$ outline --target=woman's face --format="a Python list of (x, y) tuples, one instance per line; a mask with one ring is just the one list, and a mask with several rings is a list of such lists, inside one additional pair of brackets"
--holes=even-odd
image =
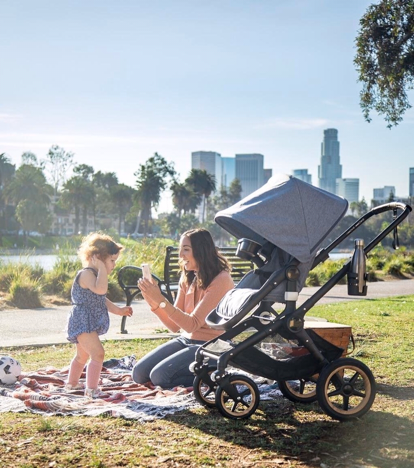
[(194, 258), (190, 238), (186, 236), (183, 236), (180, 241), (180, 245), (179, 256), (184, 266), (185, 270), (190, 271), (198, 271), (198, 265)]

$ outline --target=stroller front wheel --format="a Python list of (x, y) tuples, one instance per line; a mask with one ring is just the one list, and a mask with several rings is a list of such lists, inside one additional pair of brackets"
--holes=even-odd
[(219, 385), (216, 391), (216, 405), (223, 416), (232, 419), (244, 419), (250, 417), (256, 410), (260, 401), (260, 396), (258, 388), (255, 382), (251, 379), (245, 376), (237, 375), (230, 375), (222, 387)]
[(376, 394), (376, 385), (374, 377), (371, 371), (365, 364), (358, 360), (353, 358), (341, 358), (332, 362), (323, 368), (318, 379), (316, 389), (317, 398), (320, 405), (324, 412), (334, 419), (341, 421), (351, 420), (362, 416), (371, 408)]

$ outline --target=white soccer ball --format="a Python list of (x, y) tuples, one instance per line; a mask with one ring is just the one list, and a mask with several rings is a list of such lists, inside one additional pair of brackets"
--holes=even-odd
[(5, 385), (9, 385), (14, 384), (17, 380), (21, 373), (21, 366), (19, 362), (13, 358), (9, 356), (0, 356), (0, 383)]

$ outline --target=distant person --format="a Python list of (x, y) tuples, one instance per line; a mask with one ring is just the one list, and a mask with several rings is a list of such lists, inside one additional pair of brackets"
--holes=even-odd
[(132, 316), (132, 308), (128, 306), (124, 307), (119, 307), (106, 298), (108, 287), (108, 277), (113, 270), (123, 246), (114, 242), (112, 238), (106, 235), (97, 233), (92, 233), (84, 238), (78, 252), (84, 268), (77, 273), (72, 287), (71, 294), (73, 307), (68, 318), (67, 329), (67, 340), (76, 344), (76, 353), (71, 362), (66, 386), (66, 390), (84, 388), (78, 383), (86, 362), (90, 359), (86, 371), (86, 381), (85, 396), (95, 398), (100, 396), (98, 385), (104, 357), (104, 349), (98, 336), (107, 333), (110, 324), (108, 311), (121, 316)]
[(220, 335), (222, 331), (213, 330), (206, 325), (205, 318), (214, 309), (225, 294), (235, 286), (229, 272), (230, 267), (227, 261), (218, 251), (214, 244), (210, 232), (204, 229), (194, 229), (186, 232), (181, 236), (179, 251), (179, 262), (182, 271), (177, 295), (174, 305), (167, 301), (156, 284), (144, 278), (138, 281), (138, 285), (145, 300), (166, 327), (173, 332), (183, 331), (180, 337), (175, 338), (160, 346), (139, 360), (133, 368), (132, 375), (134, 381), (143, 384), (150, 382), (154, 385), (166, 388), (172, 388), (176, 386), (191, 386), (195, 376), (189, 371), (189, 365), (194, 361), (197, 348), (203, 343)]

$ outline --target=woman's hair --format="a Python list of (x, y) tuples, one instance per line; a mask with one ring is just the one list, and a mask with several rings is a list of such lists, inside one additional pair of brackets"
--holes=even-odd
[(105, 261), (109, 256), (118, 254), (124, 247), (120, 244), (116, 243), (110, 236), (96, 232), (88, 235), (82, 239), (82, 242), (78, 250), (78, 255), (81, 260), (83, 265), (87, 264), (91, 259), (95, 255), (99, 256), (99, 260)]
[[(225, 258), (221, 255), (216, 247), (209, 231), (202, 228), (185, 231), (182, 235), (182, 237), (189, 237), (191, 244), (193, 257), (197, 263), (199, 269), (197, 275), (197, 285), (202, 289), (206, 289), (217, 275), (222, 271), (230, 271), (231, 269), (230, 265)], [(186, 271), (180, 261), (182, 273), (181, 279), (188, 285), (193, 282), (195, 275), (194, 271)]]

